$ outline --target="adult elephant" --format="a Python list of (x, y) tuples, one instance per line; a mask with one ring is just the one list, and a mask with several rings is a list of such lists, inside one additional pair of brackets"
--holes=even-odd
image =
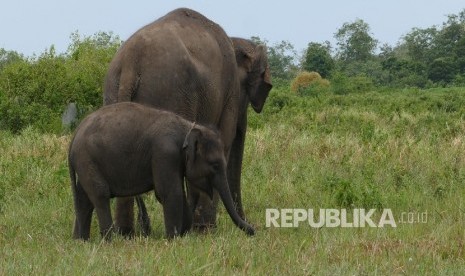
[[(228, 181), (235, 205), (240, 216), (244, 218), (241, 197), (240, 183), (247, 117), (247, 109), (249, 102), (256, 112), (260, 113), (272, 87), (265, 47), (243, 39), (229, 38), (220, 26), (193, 10), (182, 8), (173, 11), (139, 30), (124, 43), (111, 62), (105, 81), (104, 92), (104, 105), (120, 102), (132, 101), (175, 112), (188, 120), (217, 127), (224, 145), (224, 150), (227, 161), (227, 169)], [(203, 194), (190, 191), (190, 201), (195, 204), (194, 225), (199, 226), (216, 225), (216, 213), (218, 197), (216, 193), (213, 201)], [(133, 230), (133, 198), (117, 198), (115, 226), (124, 234), (130, 234)]]

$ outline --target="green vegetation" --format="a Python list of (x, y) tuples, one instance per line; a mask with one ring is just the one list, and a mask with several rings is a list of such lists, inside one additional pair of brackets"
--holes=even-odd
[(25, 58), (14, 52), (0, 51), (0, 129), (7, 129), (17, 133), (29, 125), (31, 125), (44, 132), (60, 133), (62, 131), (61, 116), (65, 109), (67, 104), (73, 102), (77, 104), (81, 117), (86, 113), (99, 107), (102, 103), (102, 85), (108, 64), (121, 43), (119, 39), (111, 34), (103, 33), (98, 33), (91, 37), (81, 38), (77, 32), (71, 35), (71, 43), (66, 54), (56, 54), (53, 46), (47, 51), (36, 57)]
[[(206, 234), (193, 232), (182, 238), (169, 242), (163, 238), (164, 230), (161, 208), (152, 195), (146, 196), (154, 233), (148, 238), (136, 237), (130, 241), (117, 236), (112, 243), (101, 242), (94, 215), (90, 243), (71, 240), (74, 213), (66, 157), (71, 135), (61, 127), (61, 115), (69, 102), (77, 103), (80, 118), (101, 105), (103, 80), (108, 63), (121, 43), (113, 34), (99, 33), (91, 37), (71, 36), (71, 45), (66, 53), (56, 54), (53, 47), (38, 56), (26, 57), (13, 51), (0, 50), (0, 275), (47, 274), (167, 274), (338, 275), (381, 274), (462, 275), (465, 271), (465, 96), (465, 42), (465, 10), (457, 15), (450, 15), (441, 27), (414, 29), (402, 38), (395, 48), (385, 45), (378, 49), (378, 41), (371, 36), (368, 24), (359, 19), (345, 24), (336, 32), (337, 48), (333, 51), (329, 43), (311, 43), (301, 60), (290, 43), (284, 41), (268, 47), (274, 86), (262, 114), (249, 113), (243, 172), (243, 199), (248, 219), (258, 229), (256, 237), (248, 238), (234, 226), (222, 207), (219, 215), (218, 228)], [(265, 213), (267, 208), (329, 209), (377, 209), (372, 220), (377, 221), (384, 208), (391, 209), (398, 227), (370, 228), (312, 228), (306, 222), (295, 228), (265, 228)], [(318, 81), (310, 81), (306, 70), (320, 73)], [(407, 213), (417, 219), (413, 224), (405, 221)], [(297, 94), (290, 89), (293, 78)], [(417, 221), (425, 213), (426, 221)], [(255, 41), (267, 44), (255, 36)]]
[[(147, 197), (154, 232), (150, 237), (128, 240), (118, 237), (110, 244), (102, 243), (98, 234), (97, 223), (94, 218), (91, 242), (87, 243), (72, 240), (73, 206), (66, 159), (70, 135), (42, 134), (34, 128), (26, 128), (18, 136), (6, 131), (0, 131), (0, 251), (0, 274), (164, 274), (297, 274), (460, 274), (464, 272), (465, 174), (465, 91), (460, 88), (420, 90), (414, 89), (337, 95), (330, 93), (301, 97), (289, 91), (289, 83), (284, 83), (273, 90), (263, 114), (250, 113), (243, 174), (244, 205), (250, 221), (257, 227), (258, 235), (249, 239), (232, 224), (226, 212), (221, 208), (218, 228), (208, 234), (193, 233), (171, 242), (164, 240), (161, 208), (152, 195)], [(304, 222), (297, 228), (265, 228), (265, 208), (311, 208), (317, 211), (321, 208), (344, 208), (391, 209), (397, 222), (397, 228), (311, 228)], [(427, 212), (427, 223), (399, 223), (405, 212), (416, 214)], [(374, 215), (375, 222), (380, 216), (379, 212)]]
[[(331, 81), (341, 76), (351, 79), (365, 78), (377, 87), (406, 88), (412, 87), (425, 88), (453, 86), (461, 86), (465, 84), (465, 9), (457, 14), (448, 15), (446, 21), (439, 25), (423, 29), (415, 28), (399, 39), (398, 43), (394, 46), (380, 43), (371, 32), (369, 24), (361, 19), (356, 19), (352, 22), (346, 22), (335, 32), (336, 46), (327, 41), (321, 43), (317, 42), (310, 42), (301, 57), (296, 53), (291, 43), (284, 41), (269, 46), (269, 54), (270, 66), (273, 76), (289, 80), (295, 77), (301, 70), (318, 72), (322, 77)], [(266, 40), (255, 37), (254, 40), (267, 44)]]
[[(465, 9), (457, 14), (447, 16), (447, 21), (441, 25), (424, 29), (414, 28), (400, 39), (399, 43), (394, 47), (385, 44), (379, 47), (379, 41), (372, 36), (369, 24), (360, 19), (344, 23), (336, 32), (337, 47), (333, 48), (329, 42), (319, 43), (311, 42), (300, 58), (292, 44), (285, 40), (268, 46), (268, 59), (274, 83), (289, 82), (305, 71), (319, 73), (322, 78), (329, 81), (331, 85), (312, 85), (307, 89), (301, 89), (298, 94), (305, 96), (326, 93), (341, 95), (390, 89), (453, 87), (465, 85)], [(111, 33), (100, 32), (90, 37), (82, 37), (77, 33), (72, 34), (70, 45), (65, 53), (57, 54), (53, 47), (38, 56), (26, 57), (13, 51), (0, 50), (0, 128), (17, 133), (30, 125), (43, 132), (59, 134), (63, 132), (61, 116), (69, 103), (75, 103), (78, 108), (79, 118), (102, 105), (102, 85), (108, 64), (121, 44), (121, 40)], [(263, 40), (258, 37), (252, 37), (253, 42), (269, 44), (267, 40)]]

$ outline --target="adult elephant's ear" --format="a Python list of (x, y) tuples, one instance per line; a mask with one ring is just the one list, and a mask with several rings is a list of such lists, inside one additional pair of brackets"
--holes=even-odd
[(258, 84), (249, 92), (249, 96), (251, 104), (254, 110), (259, 114), (262, 110), (265, 102), (272, 87), (270, 70), (268, 65), (267, 50), (264, 45), (259, 45), (255, 48), (254, 57), (253, 70), (258, 78)]

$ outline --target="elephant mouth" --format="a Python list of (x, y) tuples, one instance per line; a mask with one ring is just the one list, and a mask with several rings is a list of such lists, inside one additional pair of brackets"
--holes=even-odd
[(261, 104), (255, 104), (252, 102), (250, 102), (250, 103), (252, 107), (256, 113), (261, 113), (262, 109), (263, 109), (263, 105)]
[(251, 101), (250, 105), (251, 103), (252, 108), (256, 111), (259, 107), (253, 103)]

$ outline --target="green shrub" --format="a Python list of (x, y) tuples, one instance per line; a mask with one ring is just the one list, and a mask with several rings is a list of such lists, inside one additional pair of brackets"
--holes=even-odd
[(335, 72), (331, 80), (331, 89), (335, 94), (342, 95), (352, 93), (359, 93), (366, 92), (370, 91), (374, 89), (374, 85), (372, 79), (364, 75), (360, 75), (352, 77), (348, 77), (348, 76), (341, 72)]
[(72, 42), (65, 54), (55, 54), (54, 46), (37, 57), (22, 59), (16, 59), (6, 64), (0, 72), (0, 127), (17, 133), (29, 125), (31, 125), (44, 132), (62, 132), (61, 117), (67, 105), (72, 101), (77, 104), (81, 116), (91, 110), (98, 108), (102, 103), (102, 84), (110, 61), (120, 44), (120, 40), (111, 34), (99, 33), (91, 37), (81, 38), (77, 32), (71, 35)]

